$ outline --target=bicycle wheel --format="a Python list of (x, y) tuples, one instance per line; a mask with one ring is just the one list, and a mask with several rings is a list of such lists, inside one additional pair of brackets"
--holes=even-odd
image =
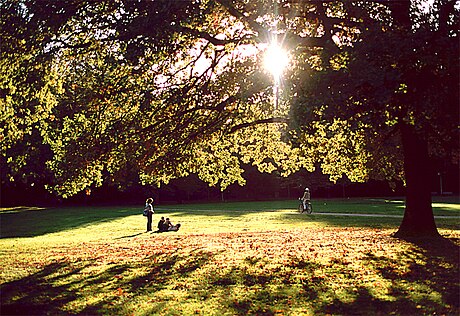
[(313, 208), (311, 203), (307, 203), (307, 213), (310, 214), (312, 213)]
[(303, 213), (305, 211), (304, 208), (303, 203), (299, 203), (298, 209), (299, 213)]

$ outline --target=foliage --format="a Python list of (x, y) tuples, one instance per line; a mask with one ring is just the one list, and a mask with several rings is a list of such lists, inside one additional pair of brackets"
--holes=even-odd
[(346, 174), (351, 181), (358, 182), (363, 182), (369, 179), (369, 171), (365, 166), (370, 155), (369, 151), (365, 149), (365, 133), (361, 130), (354, 131), (348, 122), (344, 120), (337, 119), (332, 122), (322, 121), (311, 124), (310, 127), (315, 131), (311, 134), (303, 134), (300, 139), (301, 148), (305, 151), (304, 156), (314, 157), (314, 161), (321, 161), (321, 168), (323, 172), (330, 175), (330, 179), (335, 182), (342, 177), (342, 174)]
[[(364, 9), (348, 5), (344, 15), (331, 25), (330, 31), (351, 41), (346, 43), (336, 38), (341, 49), (328, 54), (323, 50), (312, 51), (307, 55), (299, 55), (297, 70), (292, 78), (292, 93), (296, 96), (291, 109), (297, 125), (301, 128), (302, 138), (313, 142), (321, 136), (332, 143), (338, 142), (334, 126), (341, 122), (342, 139), (340, 157), (354, 161), (353, 167), (349, 168), (350, 162), (337, 163), (336, 151), (324, 150), (324, 146), (310, 146), (311, 150), (319, 149), (318, 159), (335, 179), (340, 177), (342, 173), (355, 180), (367, 180), (366, 175), (358, 179), (353, 173), (353, 169), (376, 178), (404, 179), (402, 146), (399, 129), (401, 123), (413, 125), (421, 136), (429, 142), (431, 155), (455, 162), (458, 152), (458, 143), (452, 143), (453, 139), (458, 138), (458, 59), (451, 57), (458, 54), (457, 30), (443, 33), (429, 27), (426, 20), (414, 22), (414, 29), (397, 28), (392, 20), (392, 11), (383, 12), (373, 23), (365, 23), (366, 19), (371, 19), (372, 11), (358, 23), (352, 23), (350, 19), (356, 10), (365, 11)], [(451, 19), (458, 19), (458, 11), (452, 11)], [(413, 15), (421, 12), (413, 8)], [(355, 134), (360, 135), (358, 141)]]
[[(39, 71), (47, 70), (54, 79), (41, 76), (46, 85), (54, 85), (54, 89), (45, 103), (47, 111), (41, 117), (27, 111), (26, 119), (35, 120), (26, 127), (17, 128), (17, 134), (7, 132), (4, 150), (7, 158), (5, 172), (13, 181), (18, 178), (26, 163), (20, 163), (20, 156), (23, 160), (32, 159), (30, 153), (17, 144), (40, 149), (42, 164), (32, 171), (39, 175), (52, 173), (54, 178), (42, 182), (64, 197), (105, 182), (126, 186), (140, 180), (158, 185), (196, 170), (196, 148), (207, 148), (238, 124), (270, 117), (272, 113), (263, 89), (264, 84), (254, 66), (255, 54), (241, 56), (246, 44), (245, 33), (236, 25), (234, 20), (212, 2), (155, 2), (149, 3), (113, 2), (63, 2), (57, 6), (52, 2), (5, 3), (2, 7), (8, 14), (3, 15), (3, 33), (11, 32), (9, 22), (16, 20), (20, 31), (29, 33), (37, 47), (36, 54), (32, 59)], [(231, 160), (225, 161), (230, 155), (222, 156), (212, 153), (214, 161), (223, 167), (215, 169), (211, 166), (201, 165), (200, 174), (203, 179), (209, 179), (212, 185), (221, 179), (223, 188), (235, 181), (242, 181), (239, 163), (231, 170), (221, 171)], [(50, 34), (39, 38), (39, 30), (31, 29), (27, 19), (48, 25)], [(9, 77), (8, 60), (16, 58), (16, 53), (5, 49), (2, 78), (16, 79)], [(20, 35), (14, 34), (5, 38), (4, 45), (10, 49)], [(21, 109), (23, 101), (13, 100), (7, 104), (11, 111)], [(11, 101), (14, 91), (4, 83), (5, 98)], [(23, 139), (22, 135), (30, 130), (41, 137), (33, 139)], [(10, 115), (3, 118), (5, 128), (14, 129)], [(17, 80), (9, 86), (24, 87), (25, 83)], [(20, 97), (31, 98), (33, 93), (24, 90)], [(239, 146), (245, 140), (230, 137), (238, 142), (231, 146)], [(224, 39), (210, 36), (224, 32)], [(261, 103), (255, 107), (247, 100), (255, 100)], [(29, 72), (29, 67), (22, 65), (20, 71)], [(41, 87), (38, 82), (33, 81), (31, 88)], [(46, 57), (49, 63), (41, 63), (41, 59)], [(265, 157), (254, 157), (256, 161), (262, 161)], [(280, 134), (273, 130), (273, 137)], [(259, 150), (252, 154), (262, 154)]]
[[(0, 9), (1, 20), (0, 27), (2, 38), (0, 45), (0, 106), (1, 110), (0, 119), (0, 142), (2, 174), (1, 173), (2, 182), (18, 180), (32, 185), (36, 182), (45, 182), (50, 180), (50, 173), (44, 171), (45, 162), (51, 157), (49, 149), (42, 145), (43, 140), (40, 130), (40, 126), (49, 116), (52, 109), (57, 103), (56, 93), (60, 92), (60, 85), (56, 73), (49, 68), (52, 68), (50, 58), (40, 54), (39, 39), (47, 36), (48, 30), (46, 26), (40, 27), (32, 17), (21, 21), (20, 14), (27, 14), (26, 8), (15, 8), (14, 3), (2, 2)], [(43, 171), (37, 174), (37, 170)]]
[[(191, 162), (183, 169), (196, 174), (204, 181), (212, 185), (219, 183), (219, 187), (224, 189), (233, 182), (237, 182), (244, 186), (245, 181), (242, 177), (243, 170), (241, 164), (251, 164), (256, 165), (259, 171), (270, 173), (276, 170), (282, 175), (287, 175), (297, 170), (301, 167), (307, 168), (311, 168), (311, 164), (309, 160), (300, 155), (298, 150), (290, 147), (289, 143), (287, 143), (283, 134), (283, 127), (275, 124), (270, 124), (245, 128), (230, 134), (219, 137), (215, 137), (207, 142), (197, 145), (192, 149), (193, 155)], [(207, 169), (202, 167), (207, 165)]]

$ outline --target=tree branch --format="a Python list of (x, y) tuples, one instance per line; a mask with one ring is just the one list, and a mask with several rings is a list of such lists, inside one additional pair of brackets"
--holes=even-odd
[[(254, 20), (245, 15), (237, 9), (231, 4), (229, 0), (217, 0), (221, 5), (225, 7), (230, 14), (239, 19), (245, 22), (249, 25), (251, 29), (258, 33), (256, 40), (260, 42), (268, 43), (271, 39), (270, 35), (271, 32), (269, 31), (260, 24)], [(332, 40), (326, 37), (303, 37), (299, 35), (295, 34), (291, 32), (287, 32), (285, 38), (288, 45), (290, 44), (294, 46), (301, 45), (311, 47), (324, 47), (333, 48), (337, 49)], [(330, 2), (328, 1), (316, 1), (319, 3), (326, 2)]]
[(246, 16), (241, 12), (234, 7), (228, 0), (218, 0), (218, 1), (222, 6), (226, 8), (229, 13), (235, 17), (247, 23), (251, 28), (252, 29), (258, 33), (259, 37), (263, 36), (267, 37), (265, 39), (261, 39), (258, 41), (267, 42), (269, 38), (269, 31), (266, 29), (260, 24)]
[(201, 31), (187, 27), (181, 26), (177, 26), (176, 29), (185, 33), (187, 33), (206, 40), (216, 46), (224, 46), (227, 44), (234, 43), (238, 43), (244, 40), (248, 40), (251, 38), (247, 37), (240, 38), (234, 39), (219, 39), (206, 32)]
[(233, 126), (227, 134), (231, 134), (241, 129), (248, 127), (264, 124), (278, 123), (287, 124), (289, 123), (289, 119), (285, 118), (275, 117), (276, 118), (272, 118), (257, 120), (250, 122), (243, 123)]

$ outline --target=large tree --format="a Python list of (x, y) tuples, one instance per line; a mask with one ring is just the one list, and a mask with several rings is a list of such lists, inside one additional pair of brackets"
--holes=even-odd
[(289, 1), (278, 3), (272, 20), (257, 15), (260, 11), (247, 14), (243, 5), (224, 1), (230, 12), (244, 20), (255, 29), (260, 31), (269, 27), (264, 21), (272, 21), (272, 29), (291, 51), (295, 59), (295, 65), (285, 89), (292, 98), (290, 126), (297, 130), (298, 143), (306, 156), (321, 164), (322, 169), (334, 180), (346, 175), (353, 181), (365, 181), (371, 177), (392, 180), (402, 179), (406, 185), (406, 205), (404, 218), (396, 236), (438, 236), (431, 205), (431, 185), (428, 179), (435, 158), (458, 163), (459, 78), (458, 39), (459, 8), (454, 1), (435, 1), (431, 4), (423, 1)]
[(400, 178), (406, 183), (406, 206), (403, 221), (396, 235), (401, 236), (437, 235), (431, 204), (431, 183), (427, 180), (435, 157), (458, 163), (459, 73), (458, 9), (453, 1), (435, 1), (432, 7), (422, 7), (423, 2), (409, 1), (378, 1), (373, 2), (346, 2), (320, 6), (309, 12), (318, 14), (317, 21), (321, 28), (321, 38), (329, 36), (337, 47), (324, 46), (299, 54), (297, 70), (291, 79), (294, 98), (291, 110), (302, 136), (301, 145), (309, 155), (313, 155), (322, 163), (323, 169), (337, 178), (343, 172), (353, 180), (365, 180), (370, 177), (382, 177), (390, 180)]
[[(6, 110), (1, 123), (7, 137), (3, 145), (2, 179), (21, 180), (28, 183), (37, 182), (42, 174), (53, 175), (43, 181), (50, 189), (66, 197), (104, 182), (125, 186), (133, 182), (154, 183), (159, 185), (172, 179), (194, 173), (211, 185), (218, 185), (223, 188), (236, 181), (243, 184), (241, 164), (252, 162), (263, 172), (277, 169), (286, 174), (302, 166), (308, 167), (307, 161), (286, 143), (284, 118), (273, 118), (269, 77), (262, 73), (259, 67), (260, 52), (254, 46), (257, 35), (228, 13), (225, 7), (213, 1), (61, 1), (4, 1), (2, 5), (2, 66), (2, 104)], [(21, 172), (33, 157), (27, 148), (39, 148), (38, 155), (45, 153), (39, 165), (27, 175)], [(41, 72), (37, 80), (27, 80), (9, 66), (19, 56), (29, 62), (18, 65), (22, 73), (32, 74)], [(25, 46), (23, 51), (14, 50), (18, 42)]]

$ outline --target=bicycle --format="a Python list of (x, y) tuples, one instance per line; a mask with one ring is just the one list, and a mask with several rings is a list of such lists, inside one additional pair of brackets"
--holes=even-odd
[(311, 214), (313, 210), (313, 208), (310, 200), (306, 201), (306, 210), (303, 201), (300, 197), (299, 200), (299, 202), (298, 211), (301, 213), (307, 212), (307, 214)]

